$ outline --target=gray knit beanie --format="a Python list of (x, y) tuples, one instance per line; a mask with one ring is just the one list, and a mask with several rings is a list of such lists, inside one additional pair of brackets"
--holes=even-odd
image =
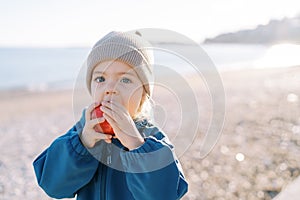
[(91, 95), (91, 83), (92, 75), (93, 71), (97, 64), (104, 61), (112, 60), (116, 60), (124, 62), (131, 66), (136, 72), (138, 76), (142, 82), (145, 90), (150, 97), (152, 92), (152, 87), (149, 83), (153, 80), (152, 73), (153, 54), (150, 48), (151, 46), (149, 42), (142, 38), (139, 32), (132, 33), (126, 32), (110, 32), (97, 42), (93, 47), (87, 58), (87, 66), (86, 81), (87, 87)]

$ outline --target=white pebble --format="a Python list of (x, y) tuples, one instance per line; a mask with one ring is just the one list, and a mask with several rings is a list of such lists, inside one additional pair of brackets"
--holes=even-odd
[(241, 153), (237, 153), (235, 157), (237, 161), (241, 162), (241, 160), (242, 162), (245, 158), (244, 154)]
[(281, 171), (285, 171), (288, 167), (286, 163), (281, 163), (279, 168), (280, 168)]
[(220, 149), (221, 153), (223, 154), (227, 154), (229, 152), (229, 148), (227, 146), (223, 145), (222, 145)]
[(259, 198), (264, 198), (264, 192), (262, 191), (261, 191), (257, 192), (258, 199)]
[(292, 128), (292, 132), (295, 134), (299, 134), (300, 132), (300, 126), (293, 126)]
[(290, 93), (289, 95), (288, 93), (287, 100), (287, 101), (293, 103), (293, 102), (297, 102), (298, 100), (298, 96), (296, 94), (292, 93)]

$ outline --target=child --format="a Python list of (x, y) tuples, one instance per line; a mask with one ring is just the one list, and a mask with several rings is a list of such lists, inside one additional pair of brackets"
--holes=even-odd
[[(77, 200), (171, 200), (180, 199), (187, 191), (188, 186), (179, 163), (174, 154), (173, 148), (166, 136), (160, 129), (151, 124), (149, 117), (145, 113), (145, 106), (147, 101), (151, 97), (152, 89), (150, 82), (152, 78), (152, 67), (151, 63), (152, 55), (149, 49), (149, 45), (140, 34), (115, 32), (111, 32), (95, 44), (87, 59), (87, 71), (86, 80), (88, 89), (95, 102), (85, 109), (81, 118), (66, 134), (56, 139), (33, 163), (38, 183), (48, 195), (54, 198), (71, 198), (77, 195)], [(106, 134), (103, 127), (96, 129), (99, 123), (106, 121), (111, 126), (114, 135)], [(92, 118), (95, 107), (99, 105), (104, 117)]]

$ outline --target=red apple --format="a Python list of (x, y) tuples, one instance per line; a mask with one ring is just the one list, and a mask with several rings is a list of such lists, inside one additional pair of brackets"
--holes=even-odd
[[(94, 127), (95, 131), (100, 132), (102, 132), (106, 134), (114, 135), (114, 132), (112, 128), (109, 123), (105, 120), (104, 122), (98, 124)], [(100, 106), (102, 105), (100, 105), (96, 107), (95, 108), (92, 112), (91, 114), (92, 119), (103, 117), (103, 113), (100, 109)]]

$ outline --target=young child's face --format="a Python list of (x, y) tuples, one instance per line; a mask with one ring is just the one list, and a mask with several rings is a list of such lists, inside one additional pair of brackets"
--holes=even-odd
[(118, 61), (105, 61), (98, 64), (95, 68), (92, 74), (91, 88), (91, 92), (93, 99), (97, 102), (107, 101), (111, 100), (116, 101), (123, 105), (127, 110), (132, 117), (136, 115), (140, 105), (144, 91), (142, 83), (138, 76), (131, 66), (125, 63)]

